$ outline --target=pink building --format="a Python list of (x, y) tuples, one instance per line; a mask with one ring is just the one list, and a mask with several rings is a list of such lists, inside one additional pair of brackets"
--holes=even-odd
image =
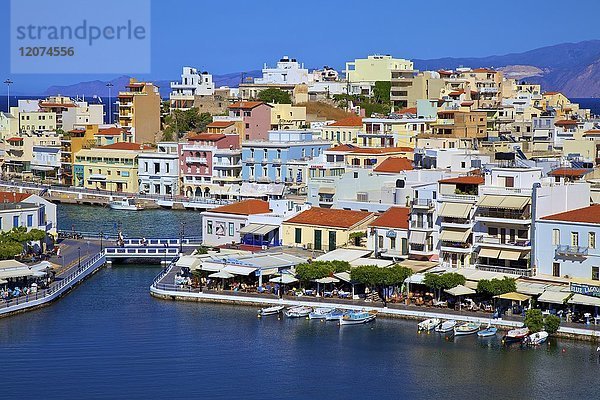
[(242, 141), (253, 141), (268, 140), (268, 132), (271, 127), (271, 106), (266, 103), (258, 101), (243, 101), (234, 103), (229, 106), (229, 116), (232, 118), (242, 118), (243, 126), (243, 130)]
[(191, 198), (198, 197), (228, 197), (229, 186), (224, 184), (241, 184), (241, 150), (239, 144), (239, 136), (235, 134), (219, 134), (201, 133), (188, 135), (186, 143), (180, 143), (179, 159), (180, 175), (182, 182), (181, 187), (184, 195)]

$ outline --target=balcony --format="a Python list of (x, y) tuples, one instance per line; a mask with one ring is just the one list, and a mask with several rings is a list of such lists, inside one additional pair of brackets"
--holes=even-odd
[(241, 182), (242, 180), (242, 178), (238, 176), (217, 176), (212, 178), (213, 182), (219, 182), (230, 183)]
[(424, 221), (421, 222), (417, 221), (410, 221), (410, 227), (411, 229), (427, 231), (433, 231), (435, 227), (433, 223), (428, 223)]
[(410, 246), (410, 254), (418, 255), (422, 255), (426, 256), (431, 255), (435, 253), (434, 249), (429, 248), (425, 245), (423, 244), (411, 243)]
[(516, 250), (520, 250), (524, 251), (531, 250), (531, 244), (530, 240), (525, 238), (521, 239), (520, 238), (500, 237), (489, 236), (483, 235), (485, 236), (477, 236), (475, 239), (475, 243), (479, 244), (488, 245), (488, 247), (501, 248), (511, 248)]
[(233, 168), (241, 168), (242, 166), (242, 164), (240, 160), (238, 163), (218, 162), (214, 162), (213, 165), (214, 168), (226, 168), (224, 169)]
[(528, 188), (520, 188), (502, 187), (498, 187), (484, 186), (480, 188), (480, 194), (485, 195), (489, 194), (506, 195), (519, 195), (531, 197), (533, 190)]
[(454, 194), (440, 194), (438, 198), (440, 202), (447, 201), (454, 201), (467, 202), (476, 203), (478, 199), (478, 196), (474, 195)]
[(203, 157), (186, 157), (186, 163), (188, 164), (192, 164), (196, 163), (201, 164), (207, 164), (207, 158)]
[(411, 202), (412, 207), (415, 208), (429, 209), (433, 209), (435, 204), (434, 204), (433, 200), (429, 199), (420, 199), (416, 198), (418, 199), (413, 199)]
[(475, 216), (476, 220), (484, 222), (495, 222), (510, 223), (524, 225), (531, 223), (531, 215), (529, 211), (524, 211), (507, 209), (491, 208), (488, 209), (484, 208), (480, 208)]
[(269, 183), (271, 182), (271, 178), (269, 177), (262, 176), (257, 178), (257, 182), (262, 183)]
[(525, 267), (524, 268), (506, 267), (490, 265), (482, 264), (477, 263), (476, 266), (477, 269), (485, 271), (501, 273), (518, 276), (522, 276), (529, 277), (533, 276), (533, 269)]
[(472, 227), (474, 222), (468, 219), (455, 218), (443, 217), (439, 225), (443, 228), (450, 228), (467, 229)]
[(466, 254), (470, 254), (473, 250), (472, 245), (468, 243), (459, 243), (442, 241), (440, 245), (440, 250), (443, 252), (457, 253)]
[(494, 94), (499, 92), (497, 91), (499, 91), (497, 87), (479, 87), (476, 89), (480, 92), (478, 93), (487, 94)]
[(588, 256), (589, 247), (578, 246), (562, 245), (557, 245), (555, 251), (555, 255), (558, 257), (567, 257), (584, 258)]
[(252, 164), (255, 163), (255, 158), (251, 157), (244, 159), (244, 163), (248, 164)]
[(275, 164), (280, 164), (278, 165), (282, 164), (282, 159), (280, 158), (276, 158), (274, 159), (273, 159), (272, 163)]

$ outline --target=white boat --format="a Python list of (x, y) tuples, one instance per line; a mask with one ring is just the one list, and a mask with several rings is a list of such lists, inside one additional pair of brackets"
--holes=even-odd
[(444, 333), (453, 331), (457, 323), (455, 320), (447, 320), (442, 323), (435, 328), (436, 333), (437, 332)]
[(375, 320), (378, 311), (372, 310), (370, 311), (351, 311), (343, 315), (343, 316), (339, 321), (339, 325), (351, 325), (364, 324)]
[(325, 320), (328, 321), (339, 321), (345, 314), (345, 312), (337, 309), (334, 309), (334, 310), (325, 316)]
[(418, 324), (418, 331), (430, 331), (436, 328), (441, 322), (441, 320), (436, 318), (432, 318), (434, 319), (428, 319), (423, 321)]
[(271, 315), (278, 314), (284, 310), (286, 306), (274, 306), (270, 307), (264, 308), (258, 310), (258, 315), (259, 317)]
[(109, 201), (109, 208), (116, 210), (137, 211), (144, 209), (142, 205), (136, 203), (136, 199), (132, 197), (127, 197), (119, 200)]
[(532, 346), (539, 345), (545, 342), (548, 338), (549, 334), (545, 331), (541, 331), (532, 334), (526, 337), (524, 341), (527, 344)]
[(334, 311), (334, 308), (328, 308), (322, 307), (320, 308), (315, 308), (309, 315), (309, 319), (321, 319), (325, 320), (327, 316), (328, 315)]
[(285, 315), (289, 318), (299, 318), (306, 317), (312, 312), (312, 308), (311, 307), (303, 306), (296, 306), (288, 309), (285, 313)]
[(467, 335), (477, 333), (481, 326), (481, 324), (480, 323), (472, 322), (464, 322), (466, 323), (462, 323), (454, 328), (454, 333), (456, 336)]
[(504, 336), (503, 341), (508, 343), (513, 342), (521, 341), (526, 337), (527, 337), (530, 331), (527, 327), (522, 327), (524, 328), (513, 329), (508, 331), (506, 335)]
[(497, 328), (489, 325), (486, 328), (486, 329), (481, 330), (477, 333), (478, 337), (490, 337), (495, 336), (497, 332)]

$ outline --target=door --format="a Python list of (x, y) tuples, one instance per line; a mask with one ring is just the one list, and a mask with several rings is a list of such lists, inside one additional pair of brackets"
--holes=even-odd
[(560, 263), (553, 263), (553, 267), (552, 272), (553, 276), (558, 277), (560, 277)]
[(406, 238), (402, 238), (401, 241), (402, 255), (407, 255), (408, 253), (408, 241)]
[(505, 228), (501, 228), (500, 231), (500, 242), (503, 244), (507, 243), (506, 242), (506, 230)]
[(515, 243), (516, 241), (516, 231), (514, 229), (510, 229), (510, 243)]
[(329, 231), (329, 249), (327, 250), (331, 251), (335, 249), (336, 249), (336, 231)]
[(321, 250), (322, 248), (322, 231), (320, 230), (315, 230), (314, 233), (314, 249), (317, 250)]

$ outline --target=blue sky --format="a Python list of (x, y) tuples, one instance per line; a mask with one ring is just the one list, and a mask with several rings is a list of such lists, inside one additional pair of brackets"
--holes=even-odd
[[(515, 0), (497, 1), (400, 1), (359, 1), (355, 0), (303, 1), (248, 0), (244, 1), (152, 0), (152, 51), (151, 74), (139, 77), (146, 79), (177, 79), (182, 65), (192, 65), (215, 74), (260, 69), (265, 61), (272, 64), (282, 55), (288, 55), (304, 62), (307, 67), (333, 66), (340, 69), (346, 61), (373, 53), (384, 53), (406, 58), (426, 58), (480, 56), (518, 52), (553, 44), (598, 39), (597, 17), (600, 13), (600, 1), (584, 0), (571, 3), (554, 0), (547, 1)], [(9, 58), (4, 56), (0, 58), (0, 78), (14, 80), (13, 92), (31, 93), (54, 84), (68, 84), (86, 80), (114, 78), (118, 75), (32, 75), (10, 74)], [(9, 0), (0, 0), (0, 53), (9, 55)]]

